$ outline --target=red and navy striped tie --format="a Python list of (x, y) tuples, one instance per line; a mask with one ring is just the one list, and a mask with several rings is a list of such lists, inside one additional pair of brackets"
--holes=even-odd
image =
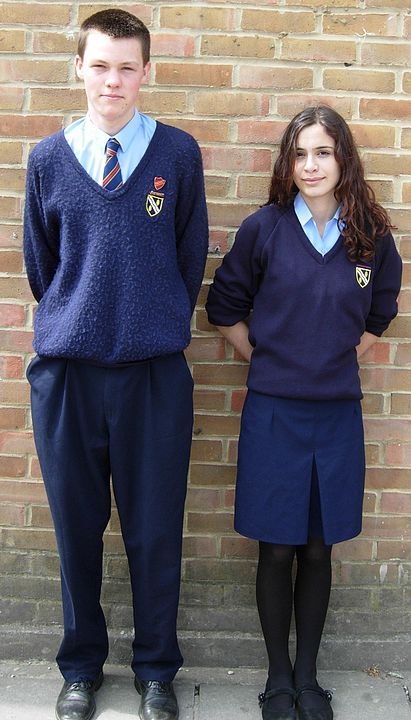
[(103, 187), (111, 191), (119, 189), (123, 184), (120, 166), (118, 161), (117, 152), (120, 146), (118, 140), (114, 138), (110, 138), (107, 143), (106, 148), (106, 158), (103, 176)]

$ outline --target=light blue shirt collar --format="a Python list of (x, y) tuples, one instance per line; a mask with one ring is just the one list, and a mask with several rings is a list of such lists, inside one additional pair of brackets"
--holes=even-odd
[(112, 137), (116, 138), (120, 144), (121, 151), (126, 153), (135, 135), (141, 127), (141, 118), (139, 113), (136, 111), (130, 120), (120, 131), (113, 135), (110, 135), (97, 127), (90, 118), (89, 114), (85, 115), (84, 126), (84, 136), (85, 144), (95, 144), (97, 152), (104, 153), (108, 139)]
[(341, 233), (341, 221), (339, 224), (339, 218), (341, 210), (341, 205), (337, 208), (332, 218), (327, 222), (322, 238), (319, 232), (311, 212), (303, 198), (299, 192), (294, 199), (294, 208), (295, 212), (304, 232), (314, 247), (324, 256), (336, 243)]

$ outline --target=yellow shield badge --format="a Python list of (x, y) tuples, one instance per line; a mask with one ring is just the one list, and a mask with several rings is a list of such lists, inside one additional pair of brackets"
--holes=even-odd
[(154, 217), (158, 215), (161, 211), (163, 206), (164, 198), (164, 194), (158, 193), (152, 191), (148, 193), (146, 201), (146, 210), (150, 217)]
[(365, 267), (356, 266), (356, 279), (360, 287), (363, 288), (367, 286), (370, 280), (371, 274), (371, 268)]

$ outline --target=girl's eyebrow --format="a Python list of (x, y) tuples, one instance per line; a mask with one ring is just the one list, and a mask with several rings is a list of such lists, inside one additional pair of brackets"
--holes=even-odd
[[(335, 149), (334, 146), (318, 146), (312, 149), (315, 149), (313, 150), (330, 149)], [(296, 150), (305, 150), (306, 148), (299, 147), (297, 146)]]

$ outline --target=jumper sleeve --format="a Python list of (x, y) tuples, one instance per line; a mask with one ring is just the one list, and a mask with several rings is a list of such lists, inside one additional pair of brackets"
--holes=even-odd
[(375, 269), (375, 273), (371, 306), (369, 314), (366, 320), (366, 331), (377, 336), (381, 336), (398, 312), (397, 299), (401, 285), (402, 262), (399, 254), (396, 248), (392, 235), (389, 234), (377, 242), (376, 250)]
[(51, 283), (59, 262), (57, 243), (54, 238), (55, 234), (48, 225), (46, 220), (42, 201), (41, 180), (35, 161), (31, 154), (28, 164), (26, 184), (26, 193), (24, 217), (24, 257), (28, 279), (35, 299), (39, 302)]
[(231, 326), (247, 318), (253, 306), (253, 300), (259, 286), (262, 271), (260, 259), (259, 244), (259, 227), (254, 217), (250, 216), (243, 223), (237, 233), (233, 247), (225, 256), (221, 265), (217, 270), (212, 284), (210, 288), (206, 305), (209, 322), (215, 325)]
[(182, 150), (180, 160), (182, 167), (180, 186), (177, 200), (175, 222), (178, 265), (190, 299), (191, 311), (193, 313), (203, 277), (208, 248), (208, 223), (201, 152), (196, 141), (190, 137), (190, 146)]

